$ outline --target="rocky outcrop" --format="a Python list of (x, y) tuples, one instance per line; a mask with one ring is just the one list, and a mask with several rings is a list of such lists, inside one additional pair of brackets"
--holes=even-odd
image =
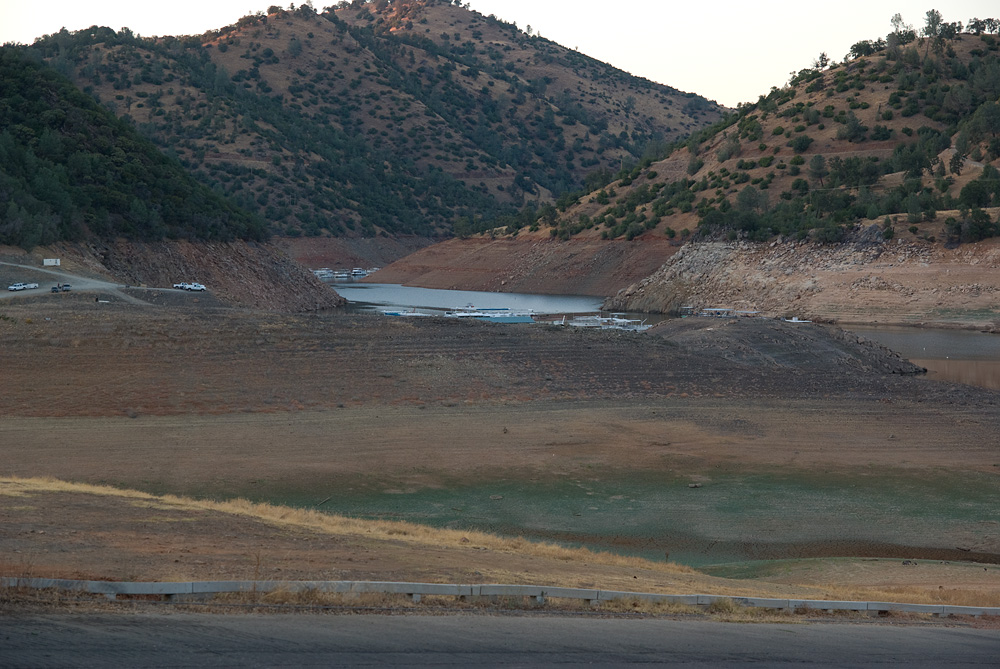
[(790, 315), (848, 323), (890, 323), (997, 328), (1000, 323), (1000, 243), (996, 239), (951, 249), (914, 239), (884, 241), (870, 230), (859, 231), (846, 244), (824, 245), (806, 241), (740, 242), (700, 242), (686, 245), (651, 276), (624, 289), (604, 304), (611, 310), (669, 313), (683, 306), (756, 310), (770, 316)]
[(230, 242), (163, 242), (145, 243), (119, 241), (111, 243), (63, 244), (52, 251), (80, 269), (108, 277), (127, 285), (168, 287), (179, 281), (194, 281), (206, 284), (215, 297), (234, 305), (293, 313), (340, 307), (347, 302), (329, 286), (320, 281), (308, 270), (271, 245), (238, 241)]

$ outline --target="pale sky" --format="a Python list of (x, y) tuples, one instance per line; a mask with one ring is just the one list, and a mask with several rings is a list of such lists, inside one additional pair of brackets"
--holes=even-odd
[[(950, 0), (936, 3), (907, 0), (844, 0), (838, 3), (776, 0), (721, 0), (699, 2), (667, 0), (466, 0), (474, 10), (531, 28), (544, 37), (635, 74), (734, 107), (737, 103), (756, 101), (758, 96), (787, 83), (790, 73), (809, 66), (822, 51), (839, 62), (857, 40), (882, 38), (891, 30), (890, 19), (897, 12), (919, 31), (928, 9), (937, 8), (947, 22), (1000, 16), (998, 0)], [(163, 4), (120, 0), (50, 0), (35, 3), (22, 0), (0, 0), (0, 42), (32, 43), (36, 37), (66, 29), (73, 31), (100, 24), (117, 30), (126, 26), (142, 36), (198, 34), (237, 22), (240, 17), (284, 3), (249, 0), (175, 0)], [(317, 10), (335, 3), (312, 0)]]

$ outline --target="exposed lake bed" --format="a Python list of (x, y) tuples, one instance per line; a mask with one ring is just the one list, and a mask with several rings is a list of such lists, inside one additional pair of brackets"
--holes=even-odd
[[(395, 518), (446, 527), (480, 529), (640, 555), (662, 555), (694, 564), (762, 558), (851, 555), (993, 559), (1000, 551), (996, 533), (999, 402), (996, 392), (930, 381), (898, 355), (827, 326), (758, 319), (675, 319), (645, 333), (586, 331), (541, 325), (505, 326), (444, 319), (393, 319), (358, 312), (289, 316), (223, 310), (104, 308), (95, 320), (92, 303), (10, 306), (4, 332), (9, 391), (3, 397), (0, 448), (8, 473), (49, 476), (220, 499), (246, 497), (368, 518)], [(51, 394), (38, 403), (38, 388), (63, 388), (72, 369), (75, 391)], [(114, 393), (100, 391), (102, 379), (114, 379)], [(108, 345), (130, 354), (108, 357)], [(66, 340), (74, 346), (41, 345)]]

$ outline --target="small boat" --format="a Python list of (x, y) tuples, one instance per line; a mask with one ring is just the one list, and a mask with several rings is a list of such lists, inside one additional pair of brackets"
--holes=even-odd
[(335, 278), (335, 274), (332, 269), (326, 268), (321, 268), (312, 270), (315, 276), (321, 280), (332, 280)]
[(632, 319), (626, 318), (624, 314), (616, 313), (608, 317), (597, 314), (582, 316), (578, 316), (568, 321), (563, 320), (563, 324), (569, 325), (574, 327), (604, 329), (613, 329), (639, 332), (650, 328), (652, 326), (646, 324), (644, 320)]
[(469, 304), (464, 307), (458, 308), (445, 312), (444, 316), (448, 318), (471, 318), (488, 322), (503, 323), (533, 323), (534, 320), (532, 312), (515, 312), (507, 308), (476, 308), (473, 304)]
[(415, 308), (408, 310), (384, 310), (382, 315), (397, 317), (428, 317), (432, 315), (430, 314), (419, 312)]

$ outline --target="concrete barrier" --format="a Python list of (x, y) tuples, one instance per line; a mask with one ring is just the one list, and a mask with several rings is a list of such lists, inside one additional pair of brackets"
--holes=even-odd
[(796, 610), (800, 609), (811, 610), (823, 610), (828, 612), (841, 610), (848, 611), (866, 611), (868, 602), (847, 601), (807, 600), (789, 600), (788, 604), (790, 609)]
[(942, 610), (942, 605), (927, 605), (889, 602), (867, 602), (867, 610), (871, 613), (875, 614), (891, 612), (900, 612), (924, 614), (940, 615)]
[(742, 606), (753, 608), (868, 612), (875, 615), (885, 612), (903, 612), (945, 616), (1000, 616), (1000, 607), (978, 607), (880, 602), (809, 600), (794, 600), (697, 594), (681, 595), (523, 585), (487, 584), (451, 584), (361, 581), (215, 581), (193, 582), (127, 582), (5, 577), (0, 579), (0, 588), (54, 589), (106, 595), (110, 600), (122, 595), (159, 595), (170, 599), (187, 596), (202, 597), (215, 594), (246, 592), (266, 593), (281, 590), (299, 592), (311, 590), (333, 593), (373, 593), (406, 595), (418, 602), (422, 596), (434, 595), (461, 598), (492, 597), (528, 597), (541, 606), (548, 598), (582, 600), (595, 604), (614, 600), (629, 599), (652, 602), (664, 602), (706, 607), (720, 600), (731, 600)]
[(786, 599), (754, 598), (742, 597), (732, 597), (731, 599), (737, 604), (745, 607), (783, 610), (791, 608), (790, 601)]

